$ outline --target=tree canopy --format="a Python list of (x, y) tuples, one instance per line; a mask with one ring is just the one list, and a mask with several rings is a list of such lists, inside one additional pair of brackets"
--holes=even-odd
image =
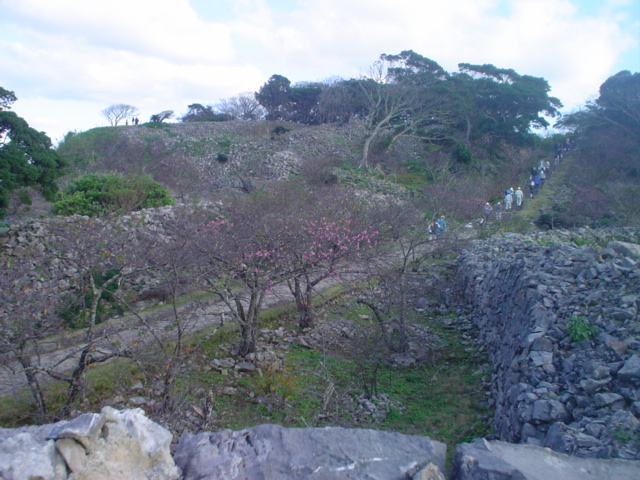
[(205, 106), (199, 103), (194, 103), (189, 105), (188, 106), (188, 112), (180, 118), (182, 122), (196, 122), (219, 121), (227, 121), (232, 119), (232, 117), (225, 113), (215, 112), (212, 106)]
[(562, 124), (567, 127), (574, 128), (581, 134), (597, 134), (605, 130), (632, 139), (638, 142), (640, 138), (640, 72), (632, 73), (628, 71), (622, 71), (607, 79), (601, 86), (599, 97), (586, 105), (585, 109), (564, 117)]
[(480, 65), (460, 63), (458, 72), (449, 73), (436, 62), (411, 50), (406, 50), (396, 54), (382, 54), (363, 76), (351, 80), (334, 79), (323, 82), (301, 82), (294, 84), (286, 77), (275, 74), (255, 93), (255, 98), (266, 111), (267, 120), (296, 122), (306, 124), (343, 123), (354, 117), (363, 118), (370, 129), (360, 165), (366, 165), (368, 156), (377, 143), (389, 146), (400, 136), (407, 135), (420, 137), (429, 142), (463, 142), (468, 144), (474, 139), (488, 137), (494, 141), (526, 142), (533, 137), (532, 129), (549, 127), (548, 118), (557, 116), (562, 105), (557, 98), (549, 96), (550, 86), (544, 78), (520, 74), (512, 69), (500, 68), (490, 64)]
[(136, 107), (126, 104), (114, 104), (102, 110), (102, 114), (105, 116), (112, 126), (116, 126), (122, 121), (126, 119), (131, 118), (138, 115), (138, 110)]
[(52, 199), (57, 190), (56, 179), (61, 176), (66, 165), (64, 159), (52, 148), (51, 141), (47, 135), (30, 127), (26, 121), (14, 112), (7, 110), (17, 98), (13, 92), (0, 87), (0, 218), (8, 205), (10, 192), (21, 187), (37, 187), (47, 199)]

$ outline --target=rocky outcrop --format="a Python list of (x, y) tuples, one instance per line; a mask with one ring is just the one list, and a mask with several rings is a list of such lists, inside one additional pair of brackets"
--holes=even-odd
[(516, 445), (504, 442), (479, 439), (473, 442), (460, 445), (456, 448), (452, 471), (449, 480), (600, 480), (627, 480), (637, 478), (640, 473), (640, 466), (637, 462), (621, 460), (603, 460), (587, 459), (558, 453), (550, 449), (529, 445)]
[(119, 411), (106, 406), (100, 414), (84, 414), (72, 420), (38, 427), (26, 427), (18, 429), (0, 429), (0, 477), (7, 480), (42, 479), (106, 480), (110, 479), (129, 480), (162, 479), (170, 480), (179, 478), (180, 474), (170, 454), (169, 449), (172, 437), (169, 431), (146, 418), (143, 411), (139, 409)]
[(254, 478), (277, 479), (281, 480), (307, 478), (319, 479), (443, 480), (446, 445), (424, 437), (364, 429), (318, 428), (287, 429), (276, 425), (263, 425), (235, 432), (229, 430), (184, 435), (179, 441), (174, 460), (169, 451), (172, 436), (166, 429), (148, 420), (141, 409), (119, 411), (106, 406), (100, 414), (84, 414), (73, 420), (47, 425), (10, 430), (0, 428), (0, 478), (8, 480), (40, 479), (45, 480), (117, 479), (122, 480), (223, 479), (228, 480)]
[[(116, 479), (120, 480), (223, 479), (333, 480), (348, 479), (395, 480), (443, 480), (446, 446), (427, 437), (364, 429), (349, 429), (333, 427), (292, 429), (273, 425), (262, 425), (238, 431), (227, 430), (182, 435), (172, 459), (169, 452), (171, 434), (162, 427), (148, 420), (140, 409), (118, 411), (107, 406), (100, 414), (84, 414), (73, 420), (42, 426), (0, 431), (0, 478), (8, 480), (38, 479), (43, 480)], [(616, 459), (588, 459), (557, 453), (547, 448), (479, 439), (457, 447), (449, 480), (623, 480), (639, 478), (640, 462)]]
[(487, 349), (493, 364), (491, 383), (495, 413), (494, 427), (500, 440), (545, 446), (557, 451), (584, 457), (640, 459), (640, 324), (638, 313), (640, 302), (640, 263), (637, 231), (629, 229), (598, 231), (583, 229), (575, 232), (559, 231), (528, 236), (512, 234), (474, 242), (459, 258), (459, 285), (470, 309), (477, 332), (478, 343)]

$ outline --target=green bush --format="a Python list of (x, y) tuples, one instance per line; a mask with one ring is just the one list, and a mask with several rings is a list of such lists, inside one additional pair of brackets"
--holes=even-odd
[(473, 159), (470, 150), (461, 142), (457, 142), (452, 153), (453, 158), (459, 163), (465, 164), (467, 165), (471, 164)]
[(586, 318), (581, 316), (577, 317), (574, 316), (569, 319), (566, 326), (567, 331), (572, 341), (580, 342), (596, 336), (597, 331), (596, 327), (589, 322)]
[(123, 214), (140, 209), (173, 204), (173, 200), (167, 190), (149, 176), (136, 175), (91, 174), (85, 175), (74, 182), (62, 193), (54, 204), (54, 213), (61, 215), (71, 215), (75, 214), (91, 216), (97, 216), (113, 212)]

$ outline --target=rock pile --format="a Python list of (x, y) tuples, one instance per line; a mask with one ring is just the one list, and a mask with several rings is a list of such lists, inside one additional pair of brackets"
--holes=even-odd
[(544, 446), (554, 450), (582, 457), (640, 459), (640, 324), (638, 313), (640, 302), (640, 249), (638, 232), (630, 229), (604, 230), (582, 229), (574, 232), (558, 231), (527, 236), (512, 234), (474, 242), (459, 258), (459, 286), (472, 314), (479, 344), (486, 348), (493, 363), (492, 390), (495, 412), (495, 429), (500, 440)]

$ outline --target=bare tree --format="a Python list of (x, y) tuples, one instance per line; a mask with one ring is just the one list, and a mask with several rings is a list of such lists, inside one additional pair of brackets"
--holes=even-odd
[(104, 310), (101, 306), (113, 299), (112, 292), (122, 285), (128, 276), (139, 270), (136, 261), (141, 256), (136, 253), (137, 244), (131, 233), (107, 219), (74, 219), (54, 223), (49, 226), (52, 268), (62, 276), (69, 271), (74, 272), (73, 288), (67, 296), (67, 306), (71, 307), (72, 316), (67, 321), (80, 328), (80, 335), (74, 335), (74, 342), (62, 358), (57, 357), (55, 362), (41, 365), (40, 369), (54, 379), (68, 384), (65, 402), (58, 417), (62, 418), (68, 416), (72, 403), (85, 394), (87, 382), (87, 371), (90, 365), (102, 363), (119, 356), (130, 356), (126, 346), (112, 338), (113, 332), (99, 326)]
[[(0, 285), (3, 293), (0, 305), (1, 347), (4, 367), (14, 374), (17, 388), (25, 383), (31, 391), (40, 419), (61, 418), (68, 416), (71, 406), (86, 393), (88, 366), (106, 361), (118, 356), (128, 356), (125, 346), (116, 344), (111, 336), (113, 332), (98, 325), (109, 309), (103, 306), (110, 302), (110, 294), (130, 274), (136, 270), (132, 246), (136, 244), (120, 229), (101, 220), (76, 218), (47, 223), (45, 230), (47, 243), (37, 242), (27, 255), (2, 258), (3, 273), (0, 277)], [(49, 408), (40, 384), (52, 380), (67, 383), (65, 399), (61, 409), (53, 414)]]
[(359, 164), (360, 168), (368, 168), (369, 160), (374, 144), (384, 138), (390, 147), (398, 137), (411, 134), (418, 135), (424, 139), (433, 139), (442, 137), (442, 125), (445, 118), (442, 107), (444, 98), (433, 91), (433, 86), (448, 74), (435, 62), (410, 51), (404, 51), (397, 55), (381, 55), (379, 60), (374, 63), (362, 77), (359, 85), (366, 100), (367, 110), (365, 120), (368, 130)]
[(60, 326), (55, 316), (56, 292), (47, 286), (50, 280), (38, 266), (44, 264), (45, 258), (41, 251), (29, 247), (22, 255), (12, 257), (0, 255), (0, 310), (0, 365), (6, 373), (8, 382), (2, 387), (12, 390), (16, 390), (23, 386), (25, 380), (35, 404), (38, 423), (50, 420), (47, 402), (41, 385), (43, 378), (40, 369), (40, 358), (44, 339), (60, 332)]
[(122, 121), (129, 118), (136, 116), (139, 112), (137, 108), (133, 106), (125, 104), (114, 104), (104, 109), (101, 113), (105, 116), (112, 126), (116, 126)]
[(162, 298), (168, 307), (164, 309), (162, 314), (151, 316), (143, 313), (127, 300), (126, 295), (118, 295), (118, 299), (138, 320), (136, 342), (131, 349), (132, 359), (140, 366), (150, 383), (162, 386), (161, 395), (162, 401), (154, 407), (155, 413), (165, 421), (169, 421), (179, 403), (176, 398), (174, 388), (177, 375), (183, 368), (191, 355), (195, 353), (215, 334), (216, 330), (210, 330), (196, 341), (188, 341), (188, 336), (196, 331), (202, 325), (200, 320), (205, 316), (204, 306), (196, 299), (191, 300), (188, 306), (179, 307), (178, 300), (199, 284), (194, 277), (198, 258), (193, 247), (193, 232), (197, 229), (199, 221), (188, 209), (177, 209), (173, 218), (164, 220), (161, 226), (140, 233), (140, 254), (143, 260), (145, 277), (153, 281), (155, 286), (143, 294)]
[(221, 100), (218, 104), (215, 105), (215, 110), (220, 113), (227, 115), (232, 118), (240, 120), (257, 120), (265, 118), (266, 114), (266, 110), (260, 104), (256, 99), (254, 94), (250, 92), (245, 92), (236, 96)]
[(200, 278), (204, 288), (212, 293), (227, 306), (240, 331), (240, 341), (237, 351), (237, 355), (244, 356), (255, 351), (257, 343), (258, 326), (266, 295), (275, 292), (275, 287), (283, 282), (289, 273), (283, 255), (287, 248), (276, 221), (278, 205), (273, 202), (271, 198), (258, 190), (233, 200), (223, 216), (210, 221), (202, 226), (198, 240)]

